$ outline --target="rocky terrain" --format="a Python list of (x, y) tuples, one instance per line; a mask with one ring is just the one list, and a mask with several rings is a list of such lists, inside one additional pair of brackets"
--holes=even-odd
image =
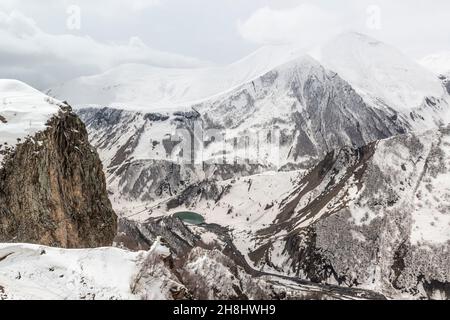
[(441, 75), (440, 78), (442, 81), (444, 86), (449, 94), (450, 94), (450, 73), (447, 75)]
[[(192, 231), (178, 220), (168, 217), (163, 219), (149, 220), (144, 225), (122, 220), (117, 245), (131, 244), (127, 239), (141, 244), (145, 250), (134, 252), (126, 249), (108, 248), (76, 250), (66, 250), (33, 245), (0, 245), (0, 300), (9, 299), (75, 299), (79, 300), (154, 299), (184, 300), (191, 299), (328, 299), (385, 299), (372, 291), (341, 288), (336, 286), (323, 286), (293, 278), (258, 272), (241, 263), (234, 255), (239, 253), (220, 240), (215, 245), (206, 236), (209, 231), (201, 229)], [(163, 234), (164, 240), (156, 235)]]
[[(17, 135), (15, 145), (10, 142), (2, 152), (0, 167), (0, 242), (18, 242), (33, 243), (68, 248), (79, 248), (111, 245), (117, 229), (116, 216), (106, 193), (106, 187), (102, 164), (96, 152), (89, 143), (85, 126), (66, 104), (53, 101), (23, 84), (13, 82), (20, 90), (13, 95), (4, 89), (1, 93), (4, 98), (0, 113), (4, 120), (3, 126), (12, 125), (23, 126), (25, 134), (30, 124), (24, 118), (42, 121), (42, 129), (27, 135)], [(53, 114), (49, 113), (42, 119), (38, 118), (41, 108), (32, 107), (40, 104), (49, 105)], [(1, 140), (5, 138), (12, 140), (11, 136), (2, 136)], [(30, 101), (21, 101), (25, 97)]]
[[(425, 298), (448, 299), (450, 277), (448, 249), (450, 244), (449, 189), (445, 187), (449, 172), (448, 163), (450, 152), (450, 129), (444, 128), (438, 131), (431, 131), (421, 135), (403, 135), (356, 149), (345, 148), (330, 153), (315, 167), (305, 172), (269, 173), (200, 185), (188, 189), (180, 195), (159, 204), (161, 212), (193, 211), (202, 213), (206, 220), (207, 238), (214, 243), (224, 239), (241, 256), (236, 262), (258, 272), (283, 275), (315, 282), (372, 290), (391, 298)], [(192, 238), (190, 244), (171, 244), (178, 248), (193, 246)], [(153, 238), (145, 227), (139, 234)], [(284, 186), (274, 192), (274, 186)], [(179, 236), (184, 239), (190, 239), (184, 235)]]

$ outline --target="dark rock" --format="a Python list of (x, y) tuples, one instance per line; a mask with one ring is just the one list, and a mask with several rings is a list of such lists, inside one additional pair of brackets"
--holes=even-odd
[(76, 115), (69, 111), (60, 111), (58, 115), (53, 117), (48, 123), (48, 128), (22, 143), (6, 156), (3, 166), (0, 170), (0, 242), (22, 242), (70, 248), (98, 247), (111, 245), (117, 229), (117, 219), (107, 195), (105, 179), (101, 162), (97, 153), (89, 144), (87, 132), (84, 125)]

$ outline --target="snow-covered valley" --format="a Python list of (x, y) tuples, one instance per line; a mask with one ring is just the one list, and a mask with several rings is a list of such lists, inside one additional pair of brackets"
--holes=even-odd
[[(81, 193), (100, 212), (111, 213), (110, 204), (118, 217), (118, 221), (107, 215), (87, 226), (105, 233), (95, 242), (113, 246), (96, 249), (61, 249), (25, 244), (0, 244), (0, 299), (441, 299), (450, 299), (450, 100), (449, 77), (434, 70), (445, 65), (441, 56), (425, 59), (419, 64), (392, 47), (364, 35), (350, 32), (307, 54), (289, 47), (267, 47), (229, 66), (192, 69), (162, 69), (140, 65), (122, 65), (99, 75), (78, 78), (51, 89), (49, 98), (18, 82), (0, 80), (0, 166), (3, 151), (11, 157), (22, 140), (33, 139), (51, 128), (48, 121), (69, 103), (86, 126), (90, 143), (98, 152), (100, 161), (92, 153), (87, 169), (83, 169), (83, 188), (63, 187), (61, 191), (76, 195), (69, 210), (58, 202), (49, 219), (58, 218), (53, 235), (39, 235), (49, 246), (54, 240), (68, 247), (75, 247), (68, 239), (75, 234), (80, 243), (94, 243), (72, 212)], [(66, 153), (86, 155), (91, 148), (77, 134), (79, 128), (55, 137), (66, 160)], [(105, 180), (94, 194), (83, 193), (95, 183), (90, 177), (98, 174), (101, 159)], [(50, 182), (59, 171), (50, 166), (39, 171), (35, 179), (46, 189), (45, 171)], [(200, 216), (199, 223), (176, 218), (179, 214)], [(18, 223), (6, 220), (11, 231), (21, 230)], [(61, 211), (72, 223), (62, 228)], [(110, 228), (119, 229), (112, 244)], [(40, 211), (31, 205), (33, 216), (39, 217)], [(8, 214), (0, 205), (0, 218)], [(39, 199), (54, 199), (45, 193)], [(98, 195), (102, 199), (101, 206), (95, 200)], [(22, 242), (7, 238), (5, 242)]]

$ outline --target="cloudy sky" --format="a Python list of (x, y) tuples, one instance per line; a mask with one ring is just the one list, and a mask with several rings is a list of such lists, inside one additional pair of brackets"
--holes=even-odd
[(433, 53), (450, 51), (450, 0), (371, 0), (317, 0), (311, 1), (291, 0), (62, 0), (0, 0), (0, 77), (20, 79), (42, 89), (78, 76), (96, 74), (122, 63), (143, 63), (164, 67), (198, 67), (206, 65), (232, 63), (264, 45), (290, 44), (304, 48), (312, 47), (339, 32), (356, 31), (368, 34), (397, 47), (415, 59)]

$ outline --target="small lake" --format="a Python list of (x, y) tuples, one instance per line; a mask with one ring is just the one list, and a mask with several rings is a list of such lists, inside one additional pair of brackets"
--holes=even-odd
[(178, 212), (173, 215), (176, 218), (178, 218), (184, 222), (191, 224), (198, 225), (202, 224), (206, 221), (205, 220), (200, 214), (193, 212), (185, 211), (183, 212)]

